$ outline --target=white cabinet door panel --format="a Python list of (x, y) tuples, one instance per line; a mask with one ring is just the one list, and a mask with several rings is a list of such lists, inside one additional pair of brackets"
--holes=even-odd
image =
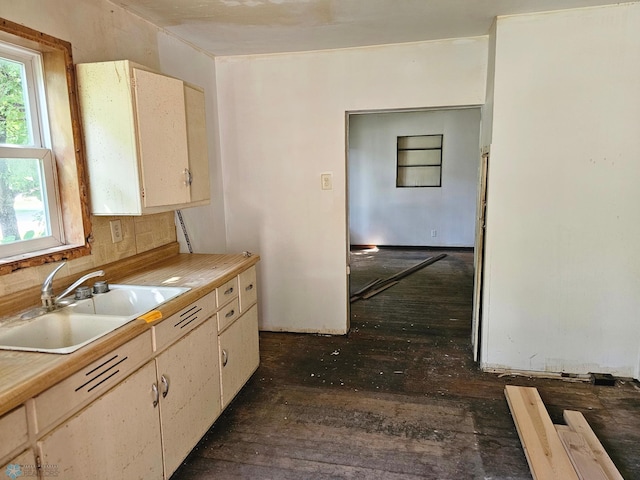
[(221, 376), (223, 408), (227, 406), (257, 368), (259, 363), (259, 346), (257, 306), (253, 306), (222, 333), (219, 337), (219, 343), (221, 359)]
[(58, 469), (58, 478), (69, 480), (102, 479), (106, 480), (139, 478), (140, 479), (163, 479), (162, 456), (160, 433), (159, 408), (153, 406), (153, 393), (152, 386), (156, 381), (155, 363), (151, 361), (125, 380), (59, 427), (43, 438), (40, 444), (43, 464), (56, 465)]
[(180, 80), (133, 68), (135, 99), (140, 161), (142, 166), (144, 197), (144, 207), (189, 203), (189, 191), (185, 181), (189, 165), (188, 155), (185, 104), (183, 82)]
[(210, 320), (194, 330), (156, 358), (157, 366), (158, 385), (161, 393), (160, 406), (162, 426), (162, 438), (166, 477), (170, 476), (189, 453), (220, 414), (221, 408), (218, 358), (216, 348), (216, 325), (214, 320)]

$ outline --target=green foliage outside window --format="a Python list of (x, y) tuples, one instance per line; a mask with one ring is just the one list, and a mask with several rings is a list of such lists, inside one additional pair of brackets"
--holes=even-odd
[[(38, 207), (17, 217), (15, 204), (18, 197), (25, 203), (42, 205), (42, 189), (40, 160), (34, 159), (0, 158), (0, 243), (9, 243), (36, 237), (46, 234), (44, 223), (44, 208)], [(28, 146), (33, 144), (30, 133), (26, 89), (23, 64), (0, 57), (0, 145), (11, 146)], [(20, 233), (20, 223), (24, 234)]]

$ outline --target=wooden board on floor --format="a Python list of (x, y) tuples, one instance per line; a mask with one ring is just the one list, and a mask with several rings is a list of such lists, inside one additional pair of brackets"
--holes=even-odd
[(434, 257), (430, 257), (419, 263), (413, 266), (403, 270), (389, 277), (383, 281), (384, 283), (399, 280), (409, 275), (446, 257), (446, 254), (441, 254)]
[(367, 299), (397, 284), (399, 280), (446, 257), (446, 254), (441, 254), (434, 257), (430, 257), (419, 263), (403, 270), (385, 279), (377, 279), (369, 283), (350, 296), (350, 302), (352, 303), (361, 299)]
[(569, 410), (565, 410), (563, 413), (564, 420), (571, 429), (582, 437), (592, 453), (593, 456), (605, 474), (605, 478), (612, 480), (623, 480), (623, 478), (584, 417), (581, 412)]
[(353, 302), (361, 298), (363, 294), (377, 284), (381, 283), (383, 279), (379, 278), (377, 278), (365, 284), (362, 288), (361, 288), (352, 294), (351, 294), (350, 298), (350, 302)]
[(505, 389), (505, 394), (532, 474), (534, 479), (545, 480), (557, 479), (562, 480), (578, 480), (579, 478), (561, 442), (554, 425), (547, 412), (536, 388), (507, 385)]
[(583, 437), (571, 429), (571, 427), (563, 425), (556, 425), (556, 429), (561, 440), (578, 475), (581, 480), (608, 480), (608, 477), (603, 470)]
[(368, 299), (389, 288), (399, 283), (398, 281), (394, 281), (394, 282), (389, 283), (382, 286), (365, 294), (362, 298), (367, 299)]

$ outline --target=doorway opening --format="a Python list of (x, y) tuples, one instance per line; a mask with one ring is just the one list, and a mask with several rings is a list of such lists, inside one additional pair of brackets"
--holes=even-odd
[[(474, 294), (477, 278), (474, 274), (474, 249), (478, 240), (479, 191), (481, 174), (480, 131), (481, 110), (479, 106), (465, 107), (347, 113), (347, 197), (348, 299), (379, 277), (385, 278), (443, 253), (460, 253), (460, 258), (450, 258), (438, 271), (449, 268), (471, 268), (470, 287), (466, 276), (459, 287), (469, 291), (468, 302), (474, 305), (465, 319), (459, 319), (477, 347), (480, 337), (477, 330), (475, 303), (480, 296)], [(421, 303), (413, 315), (434, 303), (427, 295), (427, 287), (422, 283), (423, 293), (414, 291), (411, 302)], [(361, 268), (372, 268), (371, 262), (380, 259), (380, 265), (373, 267), (372, 271), (379, 270), (374, 278), (363, 278)], [(395, 284), (386, 281), (380, 294), (394, 299)], [(352, 308), (349, 302), (348, 317), (352, 322)], [(405, 317), (408, 326), (412, 318), (410, 314)]]

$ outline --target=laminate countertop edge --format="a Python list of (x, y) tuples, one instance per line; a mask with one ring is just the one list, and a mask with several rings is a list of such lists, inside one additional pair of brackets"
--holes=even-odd
[(149, 323), (139, 319), (134, 320), (119, 328), (113, 332), (70, 354), (54, 354), (0, 350), (0, 415), (5, 414), (115, 349), (156, 325), (229, 280), (244, 270), (256, 264), (260, 259), (259, 255), (231, 254), (176, 254), (130, 273), (107, 280), (113, 284), (162, 285), (190, 287), (190, 290), (157, 308), (162, 314), (162, 319)]

